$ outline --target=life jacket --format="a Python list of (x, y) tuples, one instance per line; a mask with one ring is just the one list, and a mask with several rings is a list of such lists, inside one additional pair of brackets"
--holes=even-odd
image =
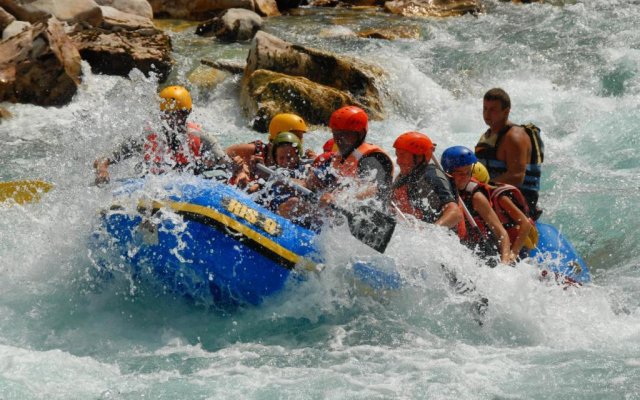
[[(473, 196), (478, 192), (482, 193), (490, 202), (490, 186), (482, 183), (472, 178), (472, 179), (463, 190), (459, 191), (461, 205), (460, 206), (464, 215), (465, 230), (460, 238), (463, 242), (474, 243), (479, 243), (483, 241), (490, 240), (492, 234), (489, 228), (483, 219), (475, 210), (473, 206)], [(464, 213), (463, 203), (478, 228), (479, 232), (472, 228), (472, 223), (468, 219), (469, 216)]]
[[(436, 222), (432, 217), (427, 218), (419, 205), (413, 203), (409, 194), (409, 189), (410, 179), (399, 178), (400, 180), (395, 182), (392, 188), (391, 200), (395, 206), (402, 214), (411, 215), (417, 219), (429, 223)], [(464, 218), (455, 229), (459, 237), (466, 236), (466, 228)]]
[[(508, 196), (517, 207), (527, 216), (529, 215), (529, 209), (526, 200), (521, 192), (514, 186), (506, 184), (501, 184), (497, 186), (493, 186), (482, 183), (473, 178), (460, 193), (460, 195), (479, 228), (482, 234), (485, 238), (490, 235), (490, 231), (482, 218), (475, 212), (472, 202), (473, 195), (479, 191), (485, 195), (489, 201), (490, 205), (497, 215), (500, 222), (507, 232), (511, 243), (517, 238), (518, 234), (517, 224), (502, 207), (499, 200), (503, 196)], [(471, 240), (480, 240), (483, 238), (471, 238), (468, 236)], [(530, 223), (535, 227), (535, 223), (529, 218)]]
[[(544, 144), (540, 136), (540, 129), (533, 124), (521, 125), (527, 134), (531, 142), (531, 156), (526, 168), (524, 181), (518, 188), (525, 192), (535, 192), (536, 202), (537, 200), (537, 193), (540, 189), (541, 165), (544, 160)], [(487, 169), (491, 179), (493, 179), (508, 170), (505, 162), (497, 159), (497, 151), (504, 137), (507, 133), (514, 125), (507, 125), (495, 135), (491, 135), (489, 129), (482, 135), (475, 148), (475, 153), (478, 159)]]
[(264, 158), (262, 159), (266, 162), (269, 155), (268, 152), (269, 148), (268, 143), (264, 143), (264, 142), (260, 140), (256, 140), (252, 142), (249, 142), (255, 146), (254, 155)]
[(367, 143), (363, 143), (355, 149), (344, 159), (337, 153), (334, 154), (332, 158), (331, 165), (336, 172), (342, 177), (356, 177), (358, 170), (360, 160), (375, 153), (381, 153), (388, 161), (389, 170), (385, 171), (391, 176), (393, 176), (393, 163), (388, 155), (379, 147), (375, 145)]
[(156, 174), (164, 173), (169, 169), (173, 169), (182, 170), (188, 167), (195, 168), (200, 159), (201, 140), (199, 134), (201, 130), (200, 126), (194, 123), (187, 123), (187, 148), (180, 143), (176, 149), (172, 149), (165, 139), (164, 135), (160, 135), (154, 132), (149, 133), (146, 137), (144, 145), (144, 160), (148, 167), (149, 172)]

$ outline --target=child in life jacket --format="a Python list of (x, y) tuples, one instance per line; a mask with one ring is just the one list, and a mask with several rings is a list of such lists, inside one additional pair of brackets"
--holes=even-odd
[[(526, 243), (531, 245), (530, 234), (534, 223), (529, 219), (524, 198), (517, 188), (510, 185), (493, 186), (482, 182), (472, 177), (477, 161), (475, 154), (469, 149), (463, 146), (455, 146), (446, 149), (442, 156), (441, 162), (445, 171), (452, 176), (461, 199), (470, 213), (466, 217), (468, 226), (467, 235), (460, 239), (467, 245), (478, 248), (485, 255), (499, 255), (502, 263), (508, 264), (515, 261)], [(483, 171), (479, 169), (479, 177)]]

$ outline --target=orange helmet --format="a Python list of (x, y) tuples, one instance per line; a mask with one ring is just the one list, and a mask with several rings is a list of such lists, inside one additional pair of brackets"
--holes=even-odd
[(396, 140), (393, 145), (394, 148), (404, 150), (416, 155), (424, 155), (428, 160), (431, 159), (435, 146), (431, 140), (427, 135), (413, 131), (402, 133)]
[(330, 129), (338, 131), (362, 132), (366, 133), (368, 128), (368, 117), (364, 110), (355, 106), (345, 106), (333, 112), (330, 118), (329, 125)]

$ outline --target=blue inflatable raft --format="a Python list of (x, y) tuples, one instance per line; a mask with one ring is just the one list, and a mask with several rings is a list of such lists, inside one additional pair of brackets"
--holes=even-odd
[(552, 225), (540, 222), (536, 222), (536, 226), (538, 230), (539, 238), (538, 245), (530, 254), (531, 259), (542, 268), (569, 278), (576, 282), (583, 284), (591, 281), (589, 270), (584, 261), (569, 241)]
[[(98, 247), (114, 249), (118, 259), (125, 260), (134, 278), (146, 275), (170, 292), (193, 298), (200, 302), (222, 305), (259, 304), (267, 297), (281, 291), (288, 279), (302, 277), (294, 271), (316, 270), (316, 264), (322, 261), (314, 243), (316, 234), (287, 220), (255, 203), (249, 196), (222, 183), (195, 177), (178, 177), (169, 183), (161, 183), (159, 188), (149, 188), (145, 179), (126, 180), (114, 193), (114, 205), (102, 214), (102, 229), (95, 234)], [(396, 271), (381, 271), (371, 267), (353, 268), (353, 274), (364, 283), (376, 290), (395, 289), (401, 285)]]

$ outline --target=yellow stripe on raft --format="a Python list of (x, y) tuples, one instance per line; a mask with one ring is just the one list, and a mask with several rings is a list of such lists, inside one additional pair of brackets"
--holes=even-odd
[(21, 180), (23, 181), (0, 182), (0, 203), (11, 199), (20, 204), (24, 204), (29, 202), (38, 201), (41, 197), (42, 194), (47, 192), (54, 186), (51, 184), (43, 181), (35, 180)]
[(315, 265), (308, 260), (294, 253), (256, 231), (232, 218), (213, 209), (206, 207), (189, 203), (166, 201), (161, 202), (153, 201), (153, 208), (167, 207), (175, 211), (181, 211), (201, 215), (212, 219), (236, 231), (237, 231), (286, 260), (294, 264), (297, 264), (304, 260), (305, 261), (303, 267), (306, 269), (315, 269)]

